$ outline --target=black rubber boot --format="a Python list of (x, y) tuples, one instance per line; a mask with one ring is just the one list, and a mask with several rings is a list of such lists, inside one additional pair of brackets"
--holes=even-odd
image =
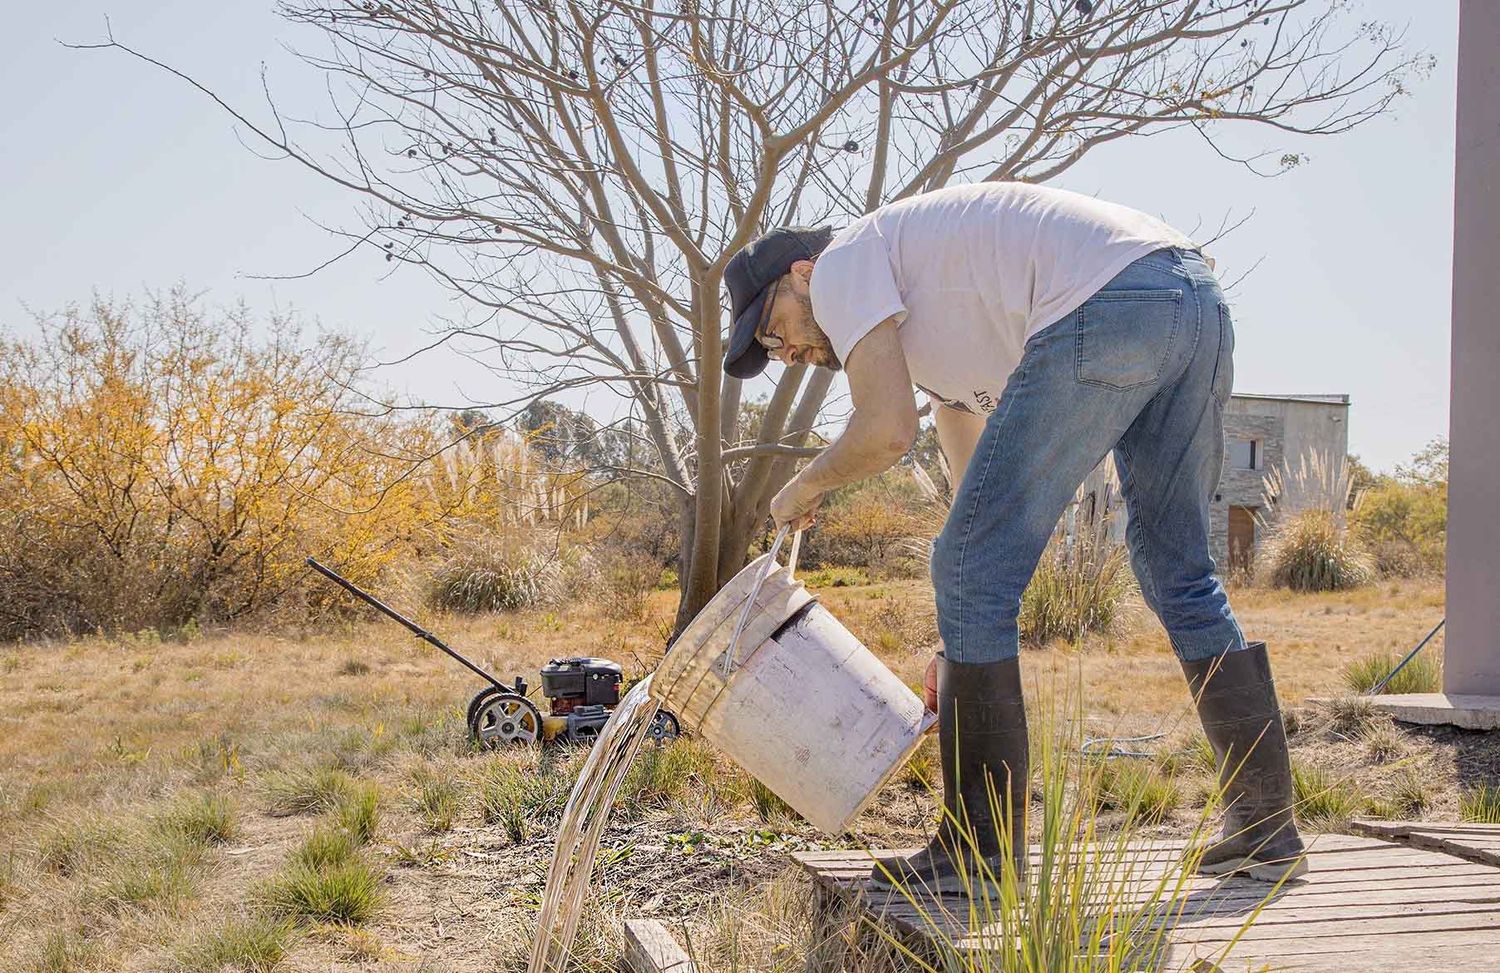
[(1294, 878), (1306, 872), (1305, 847), (1297, 831), (1293, 816), (1294, 795), (1287, 741), (1264, 642), (1252, 642), (1246, 649), (1199, 661), (1181, 663), (1196, 703), (1199, 717), (1214, 752), (1224, 793), (1225, 817), (1221, 839), (1205, 851), (1199, 869), (1206, 874), (1243, 873), (1266, 882)]
[[(936, 834), (925, 849), (908, 858), (875, 864), (870, 877), (879, 888), (902, 886), (912, 891), (994, 895), (1003, 874), (1003, 856), (1008, 854), (1023, 879), (1027, 858), (1025, 811), (1028, 792), (1028, 734), (1018, 659), (982, 664), (952, 663), (939, 653), (938, 684), (939, 737), (945, 810)], [(1009, 821), (997, 820), (996, 810)], [(1009, 847), (1003, 847), (1005, 835), (1009, 837)]]

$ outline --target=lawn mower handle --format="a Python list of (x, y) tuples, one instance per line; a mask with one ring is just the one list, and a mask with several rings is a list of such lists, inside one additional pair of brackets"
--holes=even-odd
[(453, 658), (500, 690), (511, 691), (511, 687), (505, 685), (492, 675), (456, 652), (434, 635), (313, 558), (307, 556), (305, 564), (342, 587), (355, 596), (405, 627), (415, 635)]

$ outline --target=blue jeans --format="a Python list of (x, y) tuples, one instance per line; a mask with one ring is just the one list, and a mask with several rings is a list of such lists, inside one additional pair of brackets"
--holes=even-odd
[(1145, 601), (1166, 628), (1174, 651), (1182, 660), (1198, 660), (1246, 647), (1219, 580), (1209, 548), (1210, 504), (1223, 463), (1222, 412), (1231, 392), (1233, 336), (1230, 314), (1217, 279), (1198, 252), (1168, 247), (1136, 260), (1072, 313), (1032, 337), (987, 423), (957, 492), (946, 525), (933, 546), (932, 570), (939, 626), (947, 659), (970, 664), (1014, 658), (1019, 650), (1017, 621), (1023, 592), (1060, 517), (1082, 481), (1112, 449), (1128, 511), (1127, 538), (1131, 561)]

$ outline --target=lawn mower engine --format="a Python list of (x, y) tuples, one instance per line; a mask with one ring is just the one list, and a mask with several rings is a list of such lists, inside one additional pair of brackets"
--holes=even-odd
[(592, 740), (610, 717), (610, 712), (619, 702), (623, 676), (620, 664), (606, 659), (590, 657), (574, 657), (552, 660), (540, 670), (542, 696), (550, 701), (550, 713), (544, 720), (548, 725), (548, 738), (570, 742)]
[[(542, 695), (550, 701), (550, 712), (543, 719), (546, 739), (567, 742), (592, 742), (620, 702), (623, 677), (621, 666), (612, 660), (590, 657), (573, 657), (552, 660), (540, 670)], [(681, 732), (675, 715), (660, 709), (652, 722), (647, 736), (659, 743), (676, 738)]]

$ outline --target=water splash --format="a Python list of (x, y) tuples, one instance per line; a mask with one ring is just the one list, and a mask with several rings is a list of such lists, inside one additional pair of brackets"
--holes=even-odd
[(572, 947), (584, 901), (589, 888), (594, 859), (611, 810), (625, 776), (647, 735), (659, 704), (649, 696), (650, 675), (626, 694), (598, 735), (565, 807), (537, 924), (527, 973), (562, 973)]

